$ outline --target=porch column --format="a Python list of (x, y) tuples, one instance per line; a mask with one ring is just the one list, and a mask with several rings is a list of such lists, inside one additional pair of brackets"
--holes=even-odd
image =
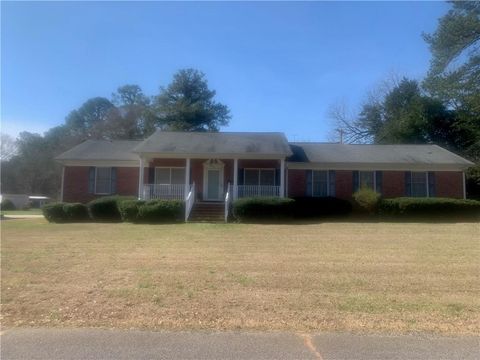
[(65, 171), (65, 167), (66, 166), (62, 165), (62, 171), (61, 184), (61, 188), (60, 201), (63, 202), (64, 200), (64, 179)]
[(280, 166), (280, 197), (285, 197), (285, 159), (281, 159)]
[(189, 192), (190, 188), (190, 171), (191, 163), (190, 158), (188, 158), (186, 159), (185, 176), (185, 189), (184, 198), (186, 201), (186, 198)]
[(233, 188), (233, 199), (236, 200), (237, 200), (238, 196), (238, 159), (236, 158), (234, 159), (234, 163)]
[(139, 181), (138, 194), (138, 198), (139, 200), (143, 199), (144, 180), (144, 160), (141, 156), (140, 158), (139, 173)]

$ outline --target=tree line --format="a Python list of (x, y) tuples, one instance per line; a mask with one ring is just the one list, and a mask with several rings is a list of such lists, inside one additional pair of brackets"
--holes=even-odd
[(42, 135), (28, 132), (23, 132), (14, 140), (2, 134), (1, 184), (3, 193), (42, 194), (58, 198), (61, 180), (61, 166), (54, 161), (54, 157), (88, 139), (118, 140), (125, 139), (138, 140), (146, 138), (157, 129), (180, 131), (218, 131), (220, 127), (228, 125), (231, 115), (227, 106), (215, 101), (215, 90), (210, 90), (204, 73), (194, 69), (183, 69), (174, 74), (172, 82), (167, 87), (161, 87), (158, 96), (146, 96), (139, 85), (125, 85), (120, 87), (109, 97), (96, 97), (89, 99), (78, 108), (72, 111), (67, 115), (63, 124), (50, 129)]
[(433, 143), (442, 146), (467, 158), (477, 164), (467, 172), (467, 191), (470, 197), (480, 198), (480, 16), (480, 1), (470, 2), (456, 1), (451, 3), (452, 7), (446, 15), (440, 18), (436, 31), (431, 34), (423, 34), (423, 38), (429, 46), (432, 57), (429, 70), (425, 78), (420, 81), (403, 77), (390, 79), (368, 96), (358, 112), (352, 113), (344, 103), (332, 104), (328, 115), (336, 121), (335, 128), (343, 134), (345, 143), (375, 143), (380, 144), (411, 143)]

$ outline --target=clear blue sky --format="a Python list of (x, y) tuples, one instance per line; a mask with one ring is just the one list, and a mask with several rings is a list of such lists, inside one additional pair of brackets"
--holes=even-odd
[(23, 3), (1, 2), (1, 101), (2, 131), (14, 135), (21, 131), (42, 132), (63, 122), (66, 115), (90, 97), (101, 96), (109, 97), (118, 86), (131, 83), (140, 85), (148, 96), (157, 94), (160, 85), (167, 85), (178, 68), (195, 67), (206, 73), (210, 87), (217, 91), (217, 99), (230, 107), (232, 115), (229, 131), (284, 131), (290, 139), (326, 141), (331, 125), (327, 112), (329, 105), (341, 99), (357, 106), (365, 97), (366, 92), (393, 71), (414, 78), (422, 78), (428, 69), (430, 55), (420, 33), (435, 30), (438, 18), (448, 11), (449, 4), (437, 2), (253, 3), (163, 3), (147, 2)]

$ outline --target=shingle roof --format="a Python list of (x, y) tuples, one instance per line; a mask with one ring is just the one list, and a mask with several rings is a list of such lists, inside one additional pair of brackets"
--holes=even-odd
[(123, 161), (138, 160), (139, 158), (137, 154), (133, 153), (133, 148), (138, 145), (142, 141), (120, 140), (109, 141), (105, 140), (88, 140), (67, 151), (56, 157), (57, 160), (114, 160)]
[(157, 130), (156, 132), (136, 147), (134, 151), (138, 153), (156, 153), (181, 155), (186, 154), (195, 154), (212, 155), (221, 154), (244, 155), (261, 155), (288, 156), (292, 154), (287, 140), (283, 133), (265, 132), (220, 132), (216, 133), (208, 132), (170, 132)]
[(331, 163), (352, 164), (356, 163), (387, 164), (417, 164), (440, 165), (457, 165), (472, 166), (473, 163), (447, 150), (436, 145), (361, 145), (330, 143), (291, 143), (291, 147), (294, 154), (288, 160), (292, 162), (306, 162), (327, 164)]

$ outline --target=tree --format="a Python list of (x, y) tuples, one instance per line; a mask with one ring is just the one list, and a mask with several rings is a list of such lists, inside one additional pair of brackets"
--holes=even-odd
[(452, 4), (452, 9), (440, 19), (437, 30), (432, 34), (424, 34), (425, 41), (429, 44), (432, 58), (429, 72), (423, 84), (426, 90), (434, 97), (440, 100), (456, 111), (458, 120), (456, 127), (459, 131), (467, 134), (472, 140), (464, 144), (463, 154), (475, 160), (480, 160), (480, 2), (476, 1), (468, 2), (455, 0)]
[(172, 83), (165, 88), (161, 88), (160, 95), (155, 98), (154, 108), (158, 126), (165, 129), (180, 131), (219, 131), (219, 128), (228, 124), (230, 117), (230, 112), (227, 106), (217, 102), (214, 99), (216, 92), (209, 89), (205, 74), (194, 69), (184, 69), (177, 72), (174, 76)]
[(1, 133), (0, 136), (0, 160), (3, 161), (8, 160), (16, 154), (17, 150), (17, 145), (15, 139), (9, 135), (7, 134)]

